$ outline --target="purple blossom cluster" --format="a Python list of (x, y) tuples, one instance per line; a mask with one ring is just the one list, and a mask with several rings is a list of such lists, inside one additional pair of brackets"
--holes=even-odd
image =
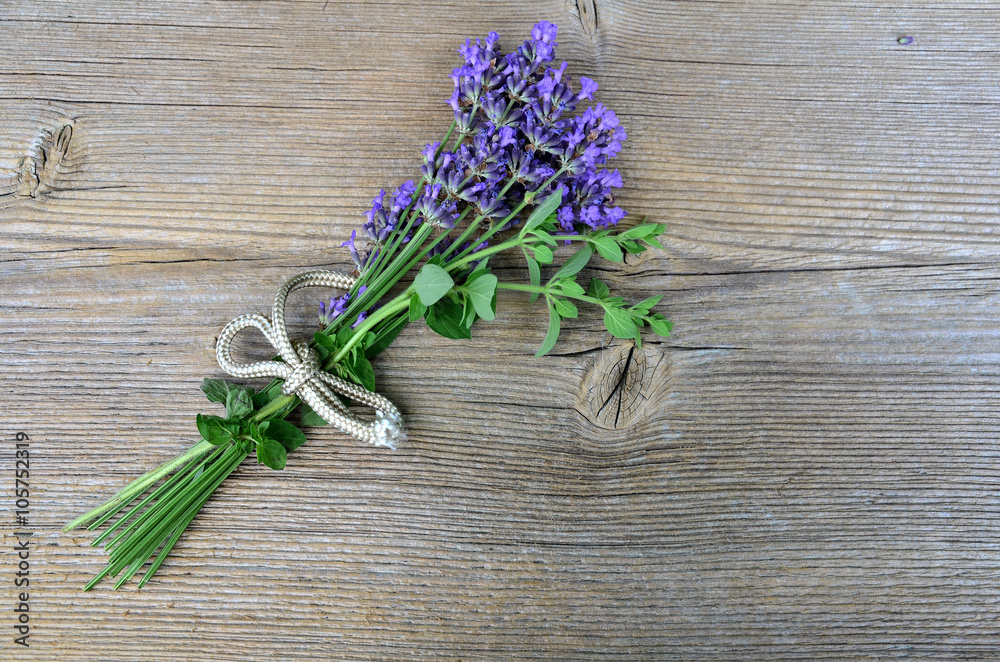
[(357, 231), (352, 231), (350, 238), (341, 244), (342, 247), (348, 247), (355, 263), (360, 270), (377, 256), (378, 247), (385, 244), (399, 226), (402, 214), (412, 202), (416, 189), (416, 184), (409, 180), (400, 185), (394, 192), (387, 207), (385, 201), (386, 191), (382, 189), (372, 202), (372, 206), (365, 214), (366, 220), (362, 225), (362, 231), (368, 240), (359, 250)]
[(450, 100), (462, 141), (455, 152), (443, 151), (434, 156), (439, 145), (430, 145), (424, 153), (424, 177), (441, 184), (447, 195), (471, 206), (474, 213), (487, 218), (505, 217), (529, 192), (544, 195), (562, 188), (564, 204), (557, 213), (562, 230), (567, 233), (603, 228), (617, 223), (626, 213), (614, 204), (613, 189), (622, 186), (620, 173), (603, 168), (609, 159), (618, 154), (626, 135), (613, 111), (599, 104), (571, 117), (580, 102), (592, 99), (598, 85), (589, 78), (581, 77), (579, 91), (574, 91), (565, 75), (566, 61), (557, 68), (548, 67), (555, 55), (557, 26), (544, 20), (533, 27), (530, 37), (511, 53), (500, 55), (498, 34), (491, 32), (484, 40), (468, 41), (459, 50), (466, 63), (453, 71), (454, 92)]
[(613, 111), (599, 103), (572, 117), (581, 101), (592, 100), (598, 86), (593, 80), (582, 76), (575, 92), (565, 74), (565, 61), (557, 68), (550, 67), (555, 54), (557, 26), (544, 20), (533, 26), (530, 36), (517, 49), (505, 55), (500, 52), (499, 36), (493, 31), (484, 40), (468, 41), (458, 49), (465, 63), (453, 70), (454, 93), (449, 101), (454, 113), (459, 138), (450, 150), (439, 143), (430, 144), (423, 152), (423, 187), (419, 194), (413, 181), (403, 182), (387, 203), (385, 190), (374, 199), (361, 230), (367, 239), (360, 247), (356, 230), (345, 244), (361, 271), (374, 261), (385, 242), (399, 226), (404, 210), (412, 204), (413, 228), (424, 222), (446, 229), (452, 228), (465, 211), (492, 222), (507, 217), (530, 192), (540, 198), (561, 189), (564, 202), (556, 214), (562, 233), (573, 234), (615, 225), (627, 213), (615, 204), (613, 189), (623, 186), (620, 174), (603, 166), (620, 151), (626, 135)]
[[(351, 296), (349, 292), (341, 296), (332, 298), (328, 303), (324, 302), (320, 302), (319, 307), (319, 316), (321, 324), (325, 326), (345, 312), (351, 300)], [(361, 286), (358, 291), (357, 295), (359, 296), (367, 290), (367, 286)]]

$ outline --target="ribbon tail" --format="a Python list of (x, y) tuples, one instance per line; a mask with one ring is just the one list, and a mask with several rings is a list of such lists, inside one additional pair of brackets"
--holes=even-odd
[[(395, 448), (397, 444), (406, 440), (402, 427), (402, 418), (397, 408), (385, 398), (327, 373), (320, 373), (321, 383), (314, 381), (299, 391), (299, 397), (330, 424), (344, 432), (374, 445)], [(370, 422), (363, 421), (348, 410), (340, 401), (335, 393), (340, 393), (375, 409), (375, 419)], [(358, 398), (358, 390), (372, 397), (366, 398)]]

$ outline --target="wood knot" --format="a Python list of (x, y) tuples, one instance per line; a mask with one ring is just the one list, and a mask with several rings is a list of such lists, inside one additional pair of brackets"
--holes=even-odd
[(596, 8), (594, 0), (576, 0), (579, 18), (584, 31), (591, 37), (595, 36), (597, 31), (598, 26)]
[(608, 349), (600, 353), (581, 385), (580, 398), (583, 404), (581, 411), (588, 420), (597, 427), (609, 430), (627, 428), (640, 419), (653, 389), (654, 372), (645, 352), (636, 349), (634, 343), (626, 343)]
[(43, 131), (40, 137), (33, 145), (30, 153), (22, 159), (18, 173), (18, 185), (16, 196), (24, 198), (36, 198), (47, 191), (55, 189), (61, 165), (69, 152), (73, 134), (72, 124), (66, 124), (56, 131)]

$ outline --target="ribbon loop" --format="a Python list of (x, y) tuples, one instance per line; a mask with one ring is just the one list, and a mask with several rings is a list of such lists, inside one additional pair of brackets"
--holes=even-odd
[[(271, 320), (259, 314), (246, 314), (232, 320), (220, 333), (216, 348), (217, 359), (221, 368), (230, 375), (242, 378), (272, 377), (284, 380), (281, 392), (285, 395), (296, 395), (326, 421), (343, 431), (369, 443), (393, 448), (406, 437), (402, 429), (402, 419), (396, 407), (386, 398), (322, 370), (318, 356), (305, 341), (289, 339), (284, 318), (285, 303), (290, 292), (303, 287), (332, 287), (349, 290), (355, 280), (349, 276), (331, 271), (316, 270), (301, 273), (286, 281), (279, 290), (275, 299)], [(278, 352), (282, 361), (265, 361), (243, 364), (235, 362), (232, 357), (231, 341), (239, 331), (250, 326), (258, 328)], [(367, 423), (354, 416), (341, 401), (337, 393), (375, 409), (375, 420)]]

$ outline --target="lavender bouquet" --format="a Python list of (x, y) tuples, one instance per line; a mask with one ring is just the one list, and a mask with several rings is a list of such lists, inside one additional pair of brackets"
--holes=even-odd
[[(605, 166), (620, 151), (626, 135), (613, 111), (598, 103), (575, 114), (582, 102), (592, 100), (598, 84), (582, 76), (575, 92), (565, 76), (566, 63), (552, 67), (558, 27), (542, 20), (517, 49), (503, 56), (496, 32), (458, 48), (465, 63), (452, 71), (454, 120), (442, 140), (425, 147), (420, 180), (401, 183), (391, 194), (379, 191), (361, 227), (344, 243), (358, 268), (351, 275), (315, 270), (291, 277), (278, 291), (271, 318), (251, 313), (235, 319), (220, 334), (216, 353), (221, 367), (235, 378), (273, 378), (261, 391), (222, 380), (206, 379), (201, 386), (209, 400), (225, 406), (225, 415), (196, 415), (201, 440), (188, 451), (132, 482), (105, 503), (65, 526), (66, 531), (86, 524), (92, 530), (119, 516), (92, 544), (108, 541), (109, 563), (84, 589), (88, 590), (107, 576), (119, 577), (116, 590), (151, 561), (138, 586), (148, 582), (212, 492), (253, 452), (263, 465), (280, 471), (289, 453), (306, 441), (302, 426), (331, 424), (368, 443), (392, 448), (405, 440), (401, 416), (391, 402), (376, 393), (371, 359), (387, 347), (408, 323), (423, 321), (436, 333), (451, 339), (469, 339), (475, 322), (495, 318), (498, 289), (517, 290), (546, 303), (550, 325), (536, 356), (544, 355), (556, 344), (562, 319), (577, 317), (580, 302), (601, 308), (609, 334), (641, 344), (641, 331), (647, 324), (656, 335), (668, 336), (671, 324), (659, 313), (651, 313), (659, 295), (629, 306), (600, 280), (591, 279), (586, 288), (575, 280), (595, 252), (612, 263), (656, 246), (666, 226), (644, 222), (623, 231), (615, 228), (627, 213), (614, 203), (614, 189), (623, 186), (620, 173)], [(289, 339), (284, 324), (285, 297), (301, 287), (336, 287), (345, 293), (319, 304), (320, 329), (309, 342)], [(240, 365), (232, 359), (230, 344), (241, 328), (258, 328), (279, 352), (275, 360)], [(489, 268), (490, 257), (507, 250), (522, 254), (527, 266), (527, 283), (501, 282)], [(347, 407), (354, 402), (374, 409), (374, 419), (362, 420)], [(542, 282), (543, 266), (573, 250)]]

